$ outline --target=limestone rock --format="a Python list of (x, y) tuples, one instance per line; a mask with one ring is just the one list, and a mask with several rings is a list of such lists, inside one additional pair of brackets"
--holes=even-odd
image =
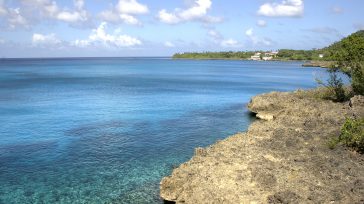
[(283, 93), (273, 92), (254, 97), (247, 107), (264, 120), (258, 120), (251, 124), (247, 132), (234, 135), (205, 148), (197, 148), (191, 160), (174, 169), (171, 175), (162, 179), (160, 186), (160, 195), (163, 199), (179, 203), (336, 203), (362, 203), (364, 199), (363, 189), (364, 173), (364, 156), (348, 150), (341, 146), (333, 150), (329, 149), (327, 142), (330, 138), (340, 133), (340, 128), (346, 117), (360, 116), (364, 108), (363, 96), (355, 96), (349, 103), (335, 103), (302, 96), (300, 93)]
[(266, 113), (260, 112), (258, 113), (257, 113), (256, 117), (260, 119), (269, 121), (274, 119), (274, 115), (269, 113)]
[(353, 97), (350, 100), (349, 105), (353, 111), (354, 116), (359, 117), (357, 118), (364, 117), (364, 96), (358, 95)]

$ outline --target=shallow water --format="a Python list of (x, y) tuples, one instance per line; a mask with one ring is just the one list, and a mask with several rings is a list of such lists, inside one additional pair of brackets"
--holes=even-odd
[(42, 59), (0, 60), (0, 203), (101, 203), (105, 202), (118, 203), (161, 203), (158, 194), (159, 180), (170, 173), (173, 167), (190, 159), (196, 146), (207, 146), (234, 133), (246, 130), (252, 120), (245, 106), (253, 95), (274, 90), (281, 91), (315, 87), (314, 77), (323, 73), (323, 69), (311, 68), (302, 68), (298, 62), (276, 62), (181, 60), (173, 60), (166, 58), (98, 58), (94, 59)]

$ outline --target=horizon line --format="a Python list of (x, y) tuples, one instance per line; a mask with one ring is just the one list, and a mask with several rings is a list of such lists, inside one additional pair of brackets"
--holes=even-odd
[(81, 57), (74, 56), (70, 57), (0, 57), (0, 61), (3, 60), (8, 60), (25, 59), (86, 59), (95, 58), (93, 59), (100, 58), (172, 58), (172, 56), (105, 56), (95, 57), (89, 56)]

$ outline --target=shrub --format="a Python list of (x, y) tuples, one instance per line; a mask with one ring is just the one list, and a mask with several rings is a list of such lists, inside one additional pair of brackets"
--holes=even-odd
[(358, 119), (352, 119), (348, 118), (345, 122), (341, 129), (341, 133), (339, 137), (339, 140), (347, 146), (352, 148), (362, 153), (364, 153), (364, 118)]
[(325, 97), (325, 99), (329, 99), (334, 101), (337, 102), (341, 102), (345, 101), (349, 99), (349, 94), (346, 94), (345, 92), (344, 85), (342, 80), (339, 76), (338, 74), (340, 70), (338, 69), (340, 68), (330, 68), (328, 69), (329, 77), (326, 83), (319, 79), (316, 79), (317, 82), (321, 85), (325, 86), (328, 90), (329, 94)]
[(351, 77), (353, 90), (355, 94), (364, 95), (364, 62), (358, 62), (360, 63), (356, 63), (355, 67), (352, 71)]
[(334, 138), (330, 140), (328, 144), (331, 149), (335, 147), (337, 144), (341, 143), (348, 147), (352, 148), (360, 153), (364, 153), (364, 118), (356, 119), (352, 119), (348, 118), (342, 126), (340, 135), (338, 138)]
[(337, 61), (343, 72), (347, 74), (351, 79), (351, 83), (353, 88), (354, 94), (359, 95), (364, 95), (364, 62), (363, 58), (364, 52), (364, 31), (360, 31), (353, 34), (342, 40), (337, 46), (338, 46), (333, 54), (334, 59)]

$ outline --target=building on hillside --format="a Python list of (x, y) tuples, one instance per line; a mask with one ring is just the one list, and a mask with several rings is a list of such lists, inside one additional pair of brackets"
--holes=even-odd
[(277, 56), (278, 52), (277, 51), (273, 51), (271, 52), (267, 52), (265, 53), (263, 58), (262, 59), (266, 61), (269, 60), (271, 60)]
[(257, 60), (255, 61), (260, 60), (261, 60), (261, 54), (262, 53), (258, 52), (256, 53), (252, 56), (249, 58), (252, 60)]
[(323, 58), (324, 56), (324, 54), (319, 54), (319, 58)]
[(277, 56), (278, 52), (279, 51), (274, 51), (270, 52), (266, 52), (263, 54), (259, 52), (255, 53), (254, 55), (249, 58), (252, 60), (266, 60), (264, 61), (272, 60)]
[(262, 59), (265, 61), (272, 60), (273, 58), (273, 56), (271, 56), (265, 55)]

